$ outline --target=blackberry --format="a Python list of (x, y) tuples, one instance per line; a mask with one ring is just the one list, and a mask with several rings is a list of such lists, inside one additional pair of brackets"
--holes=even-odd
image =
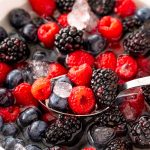
[(56, 0), (57, 6), (60, 12), (70, 12), (71, 11), (74, 4), (75, 0)]
[(143, 93), (146, 101), (150, 106), (150, 85), (146, 86), (144, 86), (142, 87)]
[(118, 84), (117, 86), (117, 84), (118, 78), (115, 72), (109, 69), (96, 69), (98, 70), (94, 70), (92, 75), (91, 84), (91, 88), (92, 88), (99, 103), (99, 105), (109, 106), (112, 105), (116, 97), (117, 91)]
[(125, 51), (131, 54), (136, 55), (141, 54), (145, 54), (149, 49), (150, 51), (150, 30), (144, 29), (145, 28), (140, 28), (140, 29), (135, 31), (130, 34), (124, 39), (123, 44)]
[(61, 29), (57, 35), (56, 34), (55, 41), (55, 45), (57, 50), (65, 54), (73, 51), (80, 48), (83, 42), (82, 35), (83, 37), (83, 32), (81, 30), (77, 30), (77, 28), (75, 27), (68, 26), (68, 27)]
[(5, 39), (1, 42), (0, 47), (0, 61), (5, 62), (11, 64), (11, 63), (15, 63), (22, 60), (26, 59), (29, 55), (30, 52), (28, 48), (27, 44), (20, 39), (14, 38), (9, 38), (9, 37)]
[(124, 32), (131, 32), (135, 30), (133, 29), (137, 29), (142, 25), (142, 21), (137, 18), (139, 17), (134, 16), (130, 16), (128, 17), (127, 17), (122, 20)]
[(148, 114), (150, 113), (146, 114), (140, 117), (138, 121), (134, 123), (129, 125), (129, 134), (133, 144), (137, 147), (140, 148), (150, 148), (150, 114)]
[(114, 127), (115, 126), (120, 125), (125, 123), (125, 119), (122, 114), (119, 110), (118, 107), (112, 107), (110, 108), (106, 111), (103, 113), (99, 115), (94, 118), (94, 123), (98, 124), (102, 124), (108, 126)]
[(94, 13), (98, 15), (99, 16), (103, 16), (107, 15), (111, 12), (112, 12), (115, 5), (115, 0), (88, 0), (89, 4), (89, 5)]
[[(58, 120), (55, 121), (57, 122), (52, 123), (48, 128), (45, 133), (45, 137), (44, 139), (46, 143), (55, 145), (59, 145), (66, 144), (64, 145), (76, 144), (81, 137), (82, 127), (82, 123), (79, 119), (75, 117), (71, 117), (60, 115), (59, 116)], [(77, 138), (78, 134), (80, 137), (79, 139), (79, 137)]]
[(112, 140), (105, 149), (106, 150), (132, 150), (133, 149), (132, 146), (131, 142), (127, 139), (125, 138), (117, 138), (113, 140)]

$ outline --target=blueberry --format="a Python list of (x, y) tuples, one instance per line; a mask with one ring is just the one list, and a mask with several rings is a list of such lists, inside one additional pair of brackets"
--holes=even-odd
[(6, 123), (8, 124), (4, 124), (2, 128), (2, 134), (5, 136), (16, 136), (16, 135), (18, 132), (18, 128), (16, 124), (14, 123)]
[(150, 8), (142, 8), (138, 9), (135, 15), (142, 21), (148, 21), (146, 20), (150, 19)]
[(13, 89), (14, 88), (21, 83), (24, 82), (23, 76), (21, 71), (17, 69), (16, 69), (12, 71), (7, 75), (6, 80), (6, 87), (9, 89)]
[(22, 112), (21, 113), (17, 120), (18, 125), (24, 127), (30, 125), (32, 122), (37, 121), (40, 117), (41, 113), (38, 108), (34, 107), (30, 107), (26, 109)]
[(35, 51), (32, 57), (33, 60), (37, 60), (44, 61), (46, 60), (47, 54), (45, 51)]
[(5, 29), (4, 28), (0, 26), (0, 42), (4, 40), (8, 35)]
[(106, 41), (101, 35), (97, 34), (95, 34), (88, 36), (84, 41), (84, 45), (85, 49), (91, 53), (91, 54), (95, 56), (96, 55), (97, 55), (105, 49), (106, 45)]
[(7, 107), (13, 105), (15, 100), (13, 94), (8, 90), (4, 88), (0, 88), (0, 106), (5, 107)]
[(19, 9), (14, 9), (11, 11), (10, 11), (9, 15), (9, 19), (10, 23), (13, 27), (17, 28), (17, 29), (22, 27), (27, 24), (31, 21), (31, 18), (28, 12), (23, 9), (17, 8)]
[(72, 83), (69, 78), (65, 75), (61, 76), (60, 78), (58, 78), (57, 82), (66, 82), (70, 84), (72, 84)]
[(35, 145), (28, 145), (24, 148), (27, 150), (43, 150), (41, 148)]
[(19, 144), (24, 145), (24, 143), (22, 139), (16, 139), (12, 137), (5, 137), (7, 138), (3, 139), (2, 143), (1, 143), (3, 148), (6, 150), (16, 150), (15, 147), (16, 144)]
[(0, 131), (2, 129), (3, 125), (3, 119), (0, 115)]
[(48, 126), (46, 122), (42, 121), (36, 121), (34, 122), (29, 126), (28, 130), (28, 134), (31, 140), (36, 142), (41, 141), (45, 131), (46, 130)]
[(37, 28), (41, 26), (43, 23), (44, 25), (44, 21), (45, 22), (43, 18), (39, 17), (34, 17), (36, 18), (33, 18), (32, 22)]
[(29, 23), (31, 24), (26, 24), (20, 31), (20, 32), (23, 37), (23, 39), (24, 37), (26, 41), (31, 42), (37, 42), (38, 41), (37, 34), (37, 27), (33, 24)]
[(67, 98), (63, 98), (59, 97), (55, 94), (53, 94), (55, 93), (51, 94), (51, 97), (50, 95), (48, 106), (51, 108), (61, 111), (65, 112), (66, 110), (67, 112), (68, 104)]

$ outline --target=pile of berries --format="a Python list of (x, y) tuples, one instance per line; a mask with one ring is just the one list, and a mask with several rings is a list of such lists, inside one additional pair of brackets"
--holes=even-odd
[[(145, 86), (132, 89), (121, 100), (117, 101), (116, 98), (120, 90), (120, 86), (126, 82), (141, 77), (150, 76), (150, 27), (149, 23), (150, 15), (150, 8), (143, 8), (137, 9), (133, 0), (79, 0), (87, 5), (90, 11), (98, 19), (97, 24), (94, 29), (90, 32), (86, 27), (82, 30), (75, 26), (69, 24), (68, 17), (73, 10), (78, 0), (28, 0), (32, 8), (39, 16), (34, 18), (25, 10), (20, 8), (10, 11), (8, 15), (9, 22), (14, 29), (16, 33), (9, 33), (2, 27), (0, 27), (0, 127), (0, 133), (2, 136), (2, 146), (7, 150), (13, 150), (26, 148), (28, 150), (39, 150), (43, 149), (58, 150), (67, 150), (69, 146), (73, 146), (77, 149), (86, 150), (132, 150), (134, 146), (140, 148), (150, 148), (150, 86)], [(108, 108), (102, 113), (89, 120), (81, 117), (90, 115), (106, 108)], [(51, 110), (59, 113), (59, 117), (53, 117)], [(83, 134), (87, 137), (87, 145), (78, 142), (85, 140)], [(56, 11), (59, 11), (56, 16)], [(34, 144), (28, 144), (29, 142)]]

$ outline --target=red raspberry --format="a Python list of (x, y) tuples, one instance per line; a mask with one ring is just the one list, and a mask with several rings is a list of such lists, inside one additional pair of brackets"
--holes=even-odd
[(142, 93), (142, 90), (138, 88), (135, 89), (131, 90), (130, 89), (130, 93), (133, 93), (133, 95), (126, 97), (125, 97), (123, 102), (120, 106), (120, 109), (123, 114), (127, 120), (134, 120), (138, 117), (140, 117), (140, 116), (144, 110), (145, 106), (144, 101), (144, 97)]
[(0, 84), (4, 83), (8, 73), (10, 72), (12, 68), (8, 65), (2, 62), (0, 62)]
[(83, 150), (96, 150), (96, 148), (92, 147), (88, 147), (86, 148), (81, 149)]
[(79, 66), (75, 66), (70, 69), (68, 73), (68, 77), (69, 77), (71, 81), (77, 85), (84, 86), (82, 85), (88, 86), (90, 83), (92, 75), (92, 67), (91, 69), (90, 65), (86, 64), (83, 64)]
[(38, 102), (37, 101), (33, 96), (31, 93), (31, 85), (27, 83), (22, 83), (20, 84), (14, 89), (13, 94), (16, 100), (16, 103), (20, 105), (27, 106), (33, 105), (34, 106), (38, 106)]
[(60, 25), (65, 28), (66, 27), (68, 26), (67, 15), (69, 14), (61, 14), (58, 18), (57, 20)]
[(98, 31), (105, 37), (109, 40), (117, 40), (121, 37), (123, 29), (123, 27), (121, 21), (118, 19), (110, 16), (106, 16), (101, 19), (100, 20), (98, 24)]
[(89, 88), (84, 86), (78, 86), (73, 88), (71, 93), (68, 99), (68, 102), (71, 109), (74, 113), (82, 115), (90, 113), (94, 108), (95, 104), (95, 99), (93, 91)]
[(117, 62), (117, 59), (114, 53), (110, 51), (106, 51), (106, 52), (99, 54), (96, 58), (95, 64), (97, 68), (108, 69), (113, 69), (111, 70), (115, 71)]
[(116, 5), (114, 9), (115, 13), (116, 13), (122, 17), (125, 17), (130, 16), (134, 14), (136, 10), (136, 6), (134, 2), (132, 1), (134, 0), (117, 0), (116, 3)]
[(58, 63), (51, 63), (49, 67), (49, 70), (47, 78), (49, 79), (59, 76), (66, 74), (67, 74), (68, 71), (67, 70), (65, 67)]
[(121, 79), (128, 80), (132, 79), (136, 76), (138, 69), (137, 63), (135, 59), (128, 55), (122, 55), (118, 57), (117, 62), (116, 72)]
[(55, 0), (29, 0), (30, 4), (31, 4), (32, 8), (38, 15), (46, 17), (44, 16), (52, 16), (54, 11), (55, 11), (56, 7), (56, 5)]
[(52, 114), (53, 113), (45, 113), (44, 115), (43, 113), (42, 120), (48, 123), (50, 123), (56, 119)]
[(69, 67), (77, 66), (81, 65), (85, 63), (90, 65), (91, 66), (95, 65), (94, 64), (94, 57), (90, 54), (89, 53), (82, 50), (77, 50), (69, 54), (67, 58), (66, 59), (66, 63), (68, 66)]
[(51, 93), (51, 87), (50, 80), (46, 78), (40, 77), (42, 78), (38, 78), (33, 84), (31, 90), (31, 92), (35, 99), (40, 100), (44, 100), (48, 99)]
[(38, 39), (43, 43), (44, 43), (45, 46), (48, 47), (48, 48), (53, 46), (54, 44), (55, 39), (55, 35), (58, 33), (60, 28), (59, 28), (58, 24), (57, 24), (53, 22), (47, 22), (47, 23), (40, 26), (38, 30), (38, 34), (37, 32), (38, 36)]
[(13, 106), (9, 107), (6, 108), (0, 107), (0, 117), (1, 115), (5, 123), (11, 122), (15, 122), (18, 117), (20, 112), (20, 108), (15, 106), (11, 107)]

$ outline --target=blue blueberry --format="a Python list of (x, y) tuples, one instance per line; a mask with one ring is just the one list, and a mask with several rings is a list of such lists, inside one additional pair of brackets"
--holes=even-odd
[(36, 121), (34, 122), (29, 126), (28, 130), (28, 134), (31, 140), (36, 142), (41, 141), (45, 131), (46, 130), (48, 126), (46, 122), (42, 121)]
[(50, 95), (52, 96), (50, 96), (48, 106), (51, 108), (61, 111), (66, 112), (68, 108), (68, 103), (67, 98), (63, 98), (59, 97), (55, 94), (54, 93)]
[(5, 88), (0, 88), (0, 106), (5, 107), (7, 107), (13, 105), (15, 101), (13, 94), (8, 90)]
[(2, 129), (3, 125), (3, 119), (0, 115), (0, 131)]
[(65, 75), (61, 76), (60, 78), (58, 78), (57, 82), (66, 82), (70, 84), (72, 84), (72, 83), (69, 78)]
[(41, 115), (41, 113), (38, 108), (34, 107), (30, 107), (26, 109), (22, 112), (21, 113), (19, 116), (17, 120), (18, 125), (22, 127), (24, 127), (29, 125), (33, 122), (39, 120), (39, 119)]
[(35, 145), (28, 145), (24, 148), (27, 150), (43, 150), (41, 148)]
[(16, 144), (19, 144), (24, 145), (24, 143), (22, 139), (16, 139), (12, 137), (7, 137), (3, 139), (2, 143), (1, 143), (3, 148), (6, 150), (16, 150), (15, 147)]
[(142, 21), (146, 21), (150, 19), (150, 8), (141, 8), (139, 9), (138, 9), (135, 15)]
[(8, 35), (5, 29), (4, 28), (0, 26), (0, 42), (4, 40)]
[(91, 54), (95, 56), (96, 55), (97, 55), (105, 49), (106, 45), (106, 41), (101, 35), (97, 34), (94, 34), (89, 36), (85, 39), (84, 44), (84, 46), (86, 50), (90, 52)]
[(5, 136), (16, 136), (16, 135), (18, 132), (18, 128), (16, 124), (14, 123), (6, 123), (8, 124), (4, 124), (2, 128), (2, 134)]
[(31, 24), (26, 24), (20, 31), (21, 35), (25, 38), (26, 41), (31, 42), (37, 42), (38, 41), (37, 34), (37, 28), (34, 24), (30, 23)]
[(15, 9), (11, 10), (8, 17), (9, 17), (10, 24), (14, 27), (17, 28), (17, 29), (22, 27), (27, 24), (31, 21), (31, 18), (28, 12), (23, 9), (17, 8), (19, 9)]
[(45, 51), (38, 51), (34, 52), (34, 53), (32, 57), (33, 60), (38, 60), (42, 61), (46, 60), (47, 54)]
[(21, 71), (17, 69), (16, 69), (12, 71), (7, 75), (6, 80), (6, 87), (9, 89), (13, 89), (14, 88), (21, 83), (24, 82), (24, 79)]

